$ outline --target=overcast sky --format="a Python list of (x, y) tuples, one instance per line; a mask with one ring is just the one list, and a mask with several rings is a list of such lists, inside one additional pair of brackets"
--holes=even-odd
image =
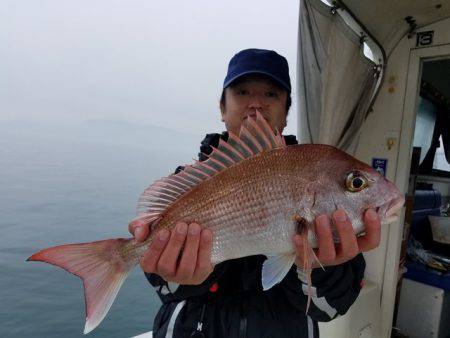
[[(196, 134), (224, 130), (219, 117), (218, 100), (229, 59), (239, 50), (251, 47), (273, 49), (287, 57), (290, 67), (291, 79), (295, 93), (296, 46), (298, 13), (298, 2), (290, 0), (268, 1), (236, 1), (185, 1), (125, 0), (70, 1), (48, 0), (33, 1), (13, 0), (0, 0), (0, 122), (22, 120), (63, 123), (81, 122), (92, 119), (101, 119), (163, 126)], [(286, 133), (296, 133), (295, 95)]]

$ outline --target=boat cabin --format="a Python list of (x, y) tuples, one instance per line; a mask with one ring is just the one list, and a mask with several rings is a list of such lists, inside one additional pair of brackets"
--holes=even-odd
[(367, 264), (365, 284), (359, 297), (347, 314), (328, 323), (320, 323), (322, 337), (450, 337), (450, 219), (449, 214), (450, 192), (450, 1), (434, 1), (300, 0), (298, 46), (298, 97), (299, 107), (298, 132), (302, 142), (325, 143), (335, 145), (370, 164), (398, 186), (407, 200), (398, 221), (382, 226), (381, 244), (377, 249), (365, 254)]

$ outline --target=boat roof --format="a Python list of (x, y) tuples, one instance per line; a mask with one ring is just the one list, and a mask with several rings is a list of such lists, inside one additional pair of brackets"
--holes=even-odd
[(406, 22), (405, 17), (411, 16), (418, 29), (427, 25), (450, 17), (450, 0), (398, 0), (394, 1), (390, 0), (342, 0), (342, 3), (349, 8), (358, 19), (379, 42), (388, 53), (394, 47), (398, 39), (400, 39), (410, 30), (411, 26)]

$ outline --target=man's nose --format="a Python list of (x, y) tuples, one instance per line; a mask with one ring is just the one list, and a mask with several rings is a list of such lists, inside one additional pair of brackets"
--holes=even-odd
[(248, 103), (248, 107), (253, 109), (257, 109), (259, 110), (263, 108), (264, 104), (264, 102), (263, 98), (260, 97), (260, 95), (251, 95)]

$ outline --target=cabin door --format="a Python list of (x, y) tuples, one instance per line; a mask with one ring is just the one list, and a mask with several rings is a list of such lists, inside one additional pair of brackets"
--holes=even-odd
[[(450, 44), (411, 50), (404, 107), (397, 175), (399, 181), (408, 185), (404, 230), (400, 258), (400, 271), (408, 270), (398, 283), (393, 325), (409, 337), (441, 337), (443, 332), (450, 333), (449, 313), (450, 299), (448, 286), (450, 279), (446, 282), (435, 282), (443, 274), (447, 274), (450, 266), (450, 241), (446, 243), (436, 237), (432, 230), (429, 216), (442, 217), (450, 200)], [(419, 263), (413, 258), (420, 250), (410, 250), (414, 248), (426, 250), (428, 263)], [(419, 321), (413, 318), (422, 318)]]

